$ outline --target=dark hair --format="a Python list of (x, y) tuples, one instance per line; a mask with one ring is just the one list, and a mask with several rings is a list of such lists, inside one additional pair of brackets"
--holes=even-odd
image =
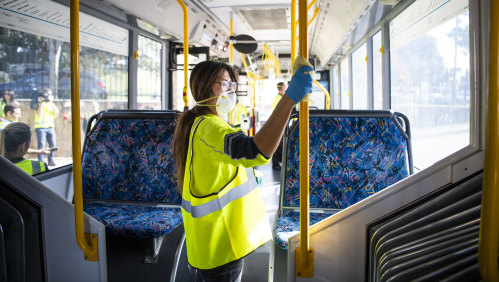
[[(196, 117), (208, 114), (215, 114), (216, 112), (213, 107), (194, 106), (193, 108), (183, 113), (178, 119), (175, 131), (173, 145), (174, 158), (177, 178), (178, 189), (182, 192), (183, 181), (189, 142), (190, 130)], [(227, 71), (232, 81), (237, 82), (237, 74), (230, 66), (221, 62), (209, 61), (205, 61), (196, 65), (191, 72), (189, 83), (193, 98), (197, 101), (201, 101), (213, 97), (214, 94), (212, 90), (213, 85), (225, 71)]]
[(4, 111), (4, 116), (6, 116), (8, 112), (14, 113), (14, 110), (18, 108), (21, 108), (15, 104), (7, 103), (9, 104), (6, 104), (3, 111)]
[(12, 122), (5, 127), (2, 131), (2, 155), (8, 159), (16, 158), (19, 157), (23, 157), (18, 155), (18, 151), (19, 146), (26, 142), (29, 144), (31, 137), (31, 132), (29, 127), (27, 124), (19, 122)]
[(277, 88), (280, 92), (281, 88), (282, 87), (284, 86), (284, 82), (280, 82), (278, 83), (277, 84)]

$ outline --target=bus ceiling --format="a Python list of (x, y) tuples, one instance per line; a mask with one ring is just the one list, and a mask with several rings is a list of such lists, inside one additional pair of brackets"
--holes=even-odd
[[(189, 44), (197, 46), (206, 46), (210, 48), (210, 57), (228, 58), (230, 52), (227, 50), (230, 34), (230, 19), (233, 18), (233, 32), (235, 36), (242, 34), (250, 35), (259, 43), (255, 53), (263, 54), (264, 43), (278, 54), (290, 54), (290, 0), (284, 0), (232, 1), (226, 0), (185, 0), (189, 15)], [(396, 0), (360, 0), (356, 1), (344, 0), (309, 0), (308, 18), (313, 20), (309, 21), (308, 35), (309, 39), (309, 57), (317, 59), (319, 69), (327, 67), (344, 48), (343, 46), (352, 46), (359, 40), (389, 12), (400, 1)], [(127, 0), (107, 0), (106, 2), (119, 8), (138, 19), (138, 26), (154, 26), (162, 38), (182, 42), (183, 24), (179, 17), (182, 13), (182, 8), (175, 0), (145, 0), (141, 1)], [(234, 56), (234, 64), (242, 63), (239, 56)]]

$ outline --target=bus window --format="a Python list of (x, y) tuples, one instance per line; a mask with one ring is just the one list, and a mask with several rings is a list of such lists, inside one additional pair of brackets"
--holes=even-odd
[(383, 109), (383, 105), (382, 100), (383, 102), (382, 81), (382, 56), (381, 49), (382, 45), (381, 38), (381, 30), (372, 37), (373, 47), (373, 107), (375, 110), (379, 110)]
[(331, 108), (334, 109), (340, 109), (340, 87), (338, 77), (338, 68), (336, 65), (334, 68), (333, 66), (332, 72), (333, 90), (331, 94)]
[(349, 57), (347, 57), (341, 62), (340, 67), (341, 76), (340, 103), (340, 108), (343, 109), (351, 109), (350, 104), (350, 99), (349, 78)]
[(161, 61), (162, 45), (161, 43), (142, 36), (138, 36), (138, 49), (139, 51), (137, 77), (137, 99), (138, 109), (151, 110), (161, 110)]
[[(417, 1), (390, 23), (391, 57), (391, 110), (403, 112), (409, 117), (411, 124), (414, 164), (415, 168), (422, 169), (466, 146), (470, 143), (470, 78), (469, 15), (467, 8), (467, 1), (450, 1), (439, 7), (433, 7), (431, 3), (426, 1)], [(432, 17), (426, 17), (420, 11), (427, 11)]]
[[(0, 92), (13, 91), (22, 115), (16, 120), (27, 124), (31, 131), (31, 149), (54, 147), (50, 159), (46, 154), (42, 154), (40, 160), (48, 164), (51, 169), (72, 163), (71, 106), (71, 86), (69, 29), (62, 28), (56, 24), (48, 22), (42, 23), (35, 21), (18, 22), (14, 21), (6, 27), (0, 27), (0, 49), (5, 55), (0, 57)], [(84, 135), (89, 118), (100, 111), (108, 109), (126, 109), (128, 104), (128, 30), (87, 15), (83, 20), (90, 20), (97, 30), (106, 33), (108, 38), (93, 36), (92, 31), (88, 32), (80, 41), (79, 57), (80, 97), (80, 117), (76, 117), (81, 123), (82, 137)], [(35, 111), (43, 104), (48, 104), (49, 100), (57, 109), (53, 115), (54, 125), (49, 121), (47, 128), (35, 129)], [(37, 153), (27, 154), (24, 159), (39, 160)], [(50, 89), (42, 93), (47, 93), (39, 103), (38, 98), (44, 89)], [(69, 11), (68, 7), (53, 3), (60, 9)], [(41, 129), (48, 129), (55, 134), (45, 132), (41, 134)]]
[(366, 61), (367, 54), (367, 50), (365, 42), (357, 50), (353, 52), (352, 57), (352, 73), (353, 87), (351, 95), (353, 95), (353, 109), (368, 109), (367, 90), (367, 59)]

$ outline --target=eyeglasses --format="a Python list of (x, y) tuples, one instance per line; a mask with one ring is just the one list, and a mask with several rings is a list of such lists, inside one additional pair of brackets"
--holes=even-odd
[(230, 82), (226, 80), (222, 80), (214, 83), (219, 83), (221, 86), (223, 91), (227, 91), (229, 88), (229, 86), (231, 90), (235, 90), (237, 85), (237, 83), (235, 82)]

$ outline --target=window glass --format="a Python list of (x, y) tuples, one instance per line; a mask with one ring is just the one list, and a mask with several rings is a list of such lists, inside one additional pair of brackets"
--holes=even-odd
[(192, 54), (188, 54), (189, 67), (188, 72), (187, 81), (185, 81), (184, 74), (184, 55), (179, 53), (176, 57), (176, 63), (173, 65), (177, 68), (172, 72), (173, 105), (173, 109), (180, 111), (184, 110), (183, 92), (184, 84), (187, 88), (188, 108), (191, 109), (196, 103), (191, 93), (189, 85), (189, 81), (191, 70), (195, 65), (201, 62), (206, 60), (206, 56), (203, 54), (196, 54), (194, 57)]
[[(15, 120), (28, 124), (32, 135), (30, 145), (31, 151), (44, 148), (57, 147), (50, 162), (47, 155), (43, 154), (41, 160), (48, 164), (50, 169), (72, 163), (71, 108), (70, 46), (68, 42), (36, 34), (3, 27), (0, 27), (0, 61), (0, 93), (13, 91), (15, 98), (14, 104), (20, 108), (21, 114), (20, 118), (2, 119), (2, 127)], [(128, 56), (85, 46), (80, 46), (79, 58), (80, 92), (80, 116), (82, 135), (86, 132), (88, 121), (92, 115), (107, 109), (126, 109), (128, 104)], [(53, 114), (54, 124), (43, 127), (37, 127), (35, 114), (38, 108), (45, 109), (44, 105), (53, 105), (55, 109)], [(38, 154), (29, 152), (23, 157), (32, 160), (38, 160)], [(7, 102), (13, 101), (1, 100), (2, 110)]]
[(340, 67), (341, 75), (340, 106), (341, 109), (351, 109), (350, 102), (349, 78), (349, 58), (345, 58), (341, 63)]
[[(416, 1), (407, 11), (404, 18), (399, 21), (395, 19), (390, 23), (391, 31), (391, 73), (392, 109), (406, 114), (410, 120), (411, 126), (414, 163), (416, 168), (422, 169), (466, 146), (470, 143), (470, 79), (469, 14), (466, 7), (458, 6), (464, 1), (448, 1), (445, 5), (432, 7), (428, 1)], [(418, 11), (427, 11), (432, 14), (431, 20), (423, 15), (413, 14)]]
[[(311, 98), (312, 100), (309, 105), (311, 109), (325, 109), (326, 103), (326, 98), (324, 93), (320, 87), (314, 82), (312, 85), (312, 89)], [(319, 76), (315, 78), (316, 80), (322, 87), (323, 88), (327, 90), (329, 88), (329, 84), (327, 80), (320, 80), (320, 76)]]
[(382, 78), (382, 59), (381, 46), (382, 48), (381, 32), (377, 32), (372, 38), (373, 46), (373, 106), (375, 110), (383, 109), (383, 105)]
[(137, 99), (138, 109), (155, 110), (161, 110), (161, 60), (162, 44), (158, 42), (140, 35), (138, 38), (138, 47), (139, 55), (138, 59), (137, 82)]
[(332, 109), (339, 109), (340, 103), (340, 90), (338, 76), (338, 67), (336, 66), (332, 68), (333, 92), (331, 93), (331, 97)]
[(367, 92), (367, 54), (366, 45), (365, 43), (352, 53), (352, 71), (353, 89), (352, 93), (353, 97), (353, 109), (368, 109)]

